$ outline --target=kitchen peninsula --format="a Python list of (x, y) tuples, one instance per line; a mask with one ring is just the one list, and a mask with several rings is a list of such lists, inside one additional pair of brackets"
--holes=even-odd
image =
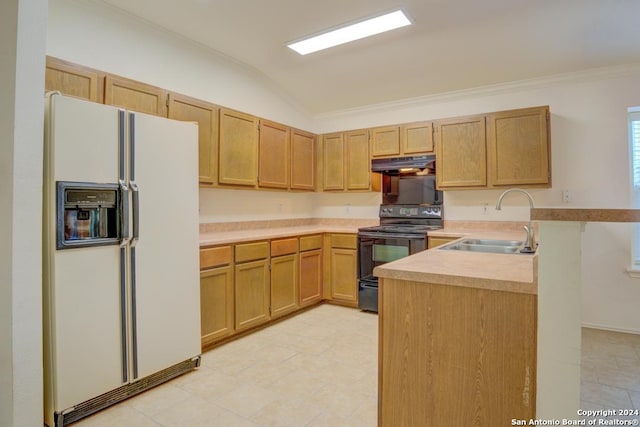
[[(377, 267), (374, 273), (381, 279), (379, 317), (379, 425), (409, 426), (414, 425), (473, 425), (486, 426), (509, 425), (511, 418), (528, 419), (535, 417), (536, 386), (537, 255), (480, 253), (436, 248)], [(466, 234), (465, 238), (522, 240), (522, 232), (486, 231)]]
[[(621, 209), (571, 209), (533, 208), (530, 219), (537, 223), (540, 246), (536, 255), (472, 253), (434, 249), (377, 267), (375, 273), (381, 279), (379, 377), (379, 425), (476, 425), (483, 426), (510, 425), (512, 419), (575, 419), (580, 402), (581, 306), (581, 235), (586, 222), (640, 222), (640, 211)], [(522, 240), (521, 233), (514, 236), (478, 232), (466, 237)]]

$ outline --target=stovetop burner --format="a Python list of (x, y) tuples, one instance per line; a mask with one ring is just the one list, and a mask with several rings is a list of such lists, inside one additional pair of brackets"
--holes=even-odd
[(360, 228), (359, 231), (393, 232), (416, 233), (426, 233), (427, 231), (441, 229), (442, 225), (411, 224), (397, 223), (399, 224), (383, 224), (383, 225)]

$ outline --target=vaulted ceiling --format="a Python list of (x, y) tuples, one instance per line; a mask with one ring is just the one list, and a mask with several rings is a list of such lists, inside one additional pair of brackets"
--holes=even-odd
[[(266, 0), (101, 0), (208, 47), (261, 72), (310, 113), (314, 114), (480, 87), (596, 68), (640, 63), (640, 1), (634, 0)], [(332, 27), (402, 7), (415, 24), (394, 31), (302, 57), (285, 46), (288, 42)]]

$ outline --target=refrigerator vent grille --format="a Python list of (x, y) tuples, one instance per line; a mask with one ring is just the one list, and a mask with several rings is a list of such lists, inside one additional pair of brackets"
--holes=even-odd
[(62, 427), (72, 423), (110, 406), (165, 382), (195, 368), (200, 366), (200, 355), (192, 359), (187, 360), (129, 384), (123, 386), (79, 404), (73, 407), (69, 412), (55, 413), (55, 427)]

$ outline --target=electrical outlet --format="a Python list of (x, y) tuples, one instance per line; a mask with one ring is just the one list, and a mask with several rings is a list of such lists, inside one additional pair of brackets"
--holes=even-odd
[(344, 207), (346, 207), (346, 213), (351, 213), (351, 204), (348, 204)]
[(484, 203), (482, 206), (482, 213), (483, 215), (487, 215), (488, 213), (488, 203)]
[(571, 201), (571, 194), (570, 190), (562, 190), (562, 199), (563, 203), (570, 203)]

